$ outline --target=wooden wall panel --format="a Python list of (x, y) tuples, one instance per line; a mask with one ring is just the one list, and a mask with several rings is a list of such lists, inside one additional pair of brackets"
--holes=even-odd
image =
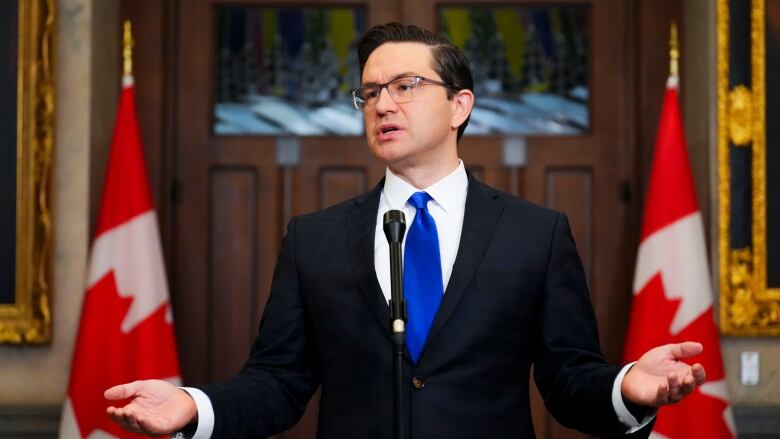
[(367, 190), (367, 175), (368, 171), (364, 167), (352, 166), (324, 166), (319, 171), (319, 195), (318, 210), (335, 205), (340, 202), (354, 197), (361, 194)]
[[(594, 201), (593, 186), (593, 169), (588, 166), (559, 166), (546, 166), (544, 173), (544, 206), (564, 212), (567, 216), (583, 265), (590, 289), (593, 294), (594, 286), (593, 228), (593, 205)], [(542, 437), (561, 439), (575, 439), (588, 437), (583, 434), (563, 427), (548, 416), (544, 427), (545, 433)]]
[(313, 139), (302, 139), (300, 163), (295, 167), (292, 178), (292, 215), (298, 215), (316, 211), (348, 199), (372, 189), (385, 176), (385, 167), (376, 161), (362, 138), (341, 138), (336, 141), (332, 139), (327, 140)]
[(500, 137), (481, 137), (479, 138), (465, 137), (459, 142), (458, 151), (458, 155), (463, 161), (466, 168), (479, 180), (484, 183), (507, 192), (512, 192), (509, 183), (509, 170), (502, 163), (502, 142)]
[(593, 170), (589, 167), (560, 167), (556, 166), (547, 168), (545, 178), (545, 206), (563, 212), (567, 215), (573, 235), (577, 244), (577, 248), (583, 264), (589, 285), (593, 286), (593, 263), (593, 204), (594, 200), (593, 187)]
[(211, 171), (210, 209), (209, 307), (209, 357), (210, 375), (212, 379), (225, 379), (236, 373), (243, 364), (256, 333), (254, 324), (255, 292), (257, 283), (255, 266), (256, 254), (255, 236), (256, 218), (256, 177), (254, 169), (243, 167), (237, 168), (219, 167)]

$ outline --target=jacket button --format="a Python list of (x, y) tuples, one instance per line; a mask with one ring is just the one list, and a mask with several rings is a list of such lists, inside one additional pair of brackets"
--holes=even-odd
[(425, 379), (421, 377), (413, 377), (412, 382), (413, 386), (417, 389), (422, 389), (425, 385)]

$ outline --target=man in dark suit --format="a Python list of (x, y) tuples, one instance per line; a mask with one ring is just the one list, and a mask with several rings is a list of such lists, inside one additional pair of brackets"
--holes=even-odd
[(318, 385), (322, 388), (318, 434), (322, 438), (392, 438), (392, 354), (387, 301), (390, 294), (387, 244), (381, 232), (382, 214), (389, 209), (404, 209), (407, 219), (405, 291), (409, 312), (408, 347), (403, 369), (406, 430), (409, 438), (533, 438), (528, 389), (530, 368), (547, 407), (561, 424), (596, 434), (611, 436), (634, 434), (646, 437), (656, 406), (676, 402), (705, 379), (701, 365), (690, 366), (678, 360), (698, 354), (703, 347), (696, 343), (662, 346), (649, 351), (636, 363), (622, 367), (608, 367), (600, 351), (594, 317), (581, 264), (565, 216), (492, 189), (469, 176), (457, 155), (457, 141), (465, 129), (474, 101), (471, 71), (463, 54), (443, 38), (416, 27), (392, 23), (370, 29), (359, 45), (363, 84), (352, 92), (356, 106), (364, 111), (367, 141), (374, 155), (388, 166), (385, 179), (368, 193), (325, 210), (293, 219), (288, 226), (257, 340), (243, 369), (231, 380), (198, 388), (179, 389), (161, 381), (139, 381), (106, 390), (107, 399), (134, 398), (126, 407), (108, 409), (108, 415), (125, 428), (148, 434), (172, 433), (188, 425), (196, 437), (266, 437), (294, 426)]

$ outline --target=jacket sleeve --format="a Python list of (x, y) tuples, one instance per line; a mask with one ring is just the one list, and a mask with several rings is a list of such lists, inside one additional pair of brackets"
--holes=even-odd
[(230, 380), (201, 387), (210, 399), (215, 413), (214, 438), (229, 437), (266, 437), (287, 430), (297, 422), (305, 410), (307, 404), (320, 382), (316, 351), (314, 347), (310, 324), (301, 294), (296, 263), (295, 227), (296, 223), (294, 218), (288, 226), (274, 274), (270, 294), (250, 356), (240, 372)]
[(600, 349), (595, 315), (590, 300), (583, 268), (565, 215), (557, 213), (551, 239), (547, 267), (540, 306), (539, 335), (535, 358), (534, 377), (547, 408), (559, 423), (589, 433), (611, 437), (623, 435), (627, 429), (618, 419), (611, 400), (611, 389), (620, 369), (608, 365)]

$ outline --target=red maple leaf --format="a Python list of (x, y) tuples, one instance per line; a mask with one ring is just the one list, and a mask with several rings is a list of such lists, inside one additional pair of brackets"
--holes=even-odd
[[(139, 379), (168, 378), (180, 375), (172, 325), (166, 322), (167, 304), (159, 308), (128, 333), (123, 333), (119, 328), (134, 298), (119, 297), (114, 275), (112, 271), (87, 291), (83, 308), (77, 344), (75, 350), (69, 388), (69, 394), (82, 437), (87, 437), (92, 431), (99, 429), (119, 437), (143, 437), (124, 431), (109, 419), (105, 413), (106, 409), (111, 403), (103, 398), (103, 392), (109, 387)], [(120, 406), (127, 402), (115, 401), (113, 405)]]
[[(719, 341), (713, 318), (712, 307), (700, 315), (679, 333), (672, 336), (669, 329), (680, 305), (680, 299), (667, 299), (660, 272), (634, 297), (624, 359), (628, 361), (635, 361), (645, 352), (654, 347), (670, 343), (677, 343), (685, 341), (696, 341), (704, 344), (704, 350), (701, 354), (684, 360), (687, 364), (701, 363), (707, 371), (707, 381), (716, 381), (725, 379)], [(724, 411), (728, 405), (727, 401), (702, 393), (698, 387), (678, 404), (663, 407), (659, 411), (654, 430), (670, 438), (734, 438), (723, 417)]]

